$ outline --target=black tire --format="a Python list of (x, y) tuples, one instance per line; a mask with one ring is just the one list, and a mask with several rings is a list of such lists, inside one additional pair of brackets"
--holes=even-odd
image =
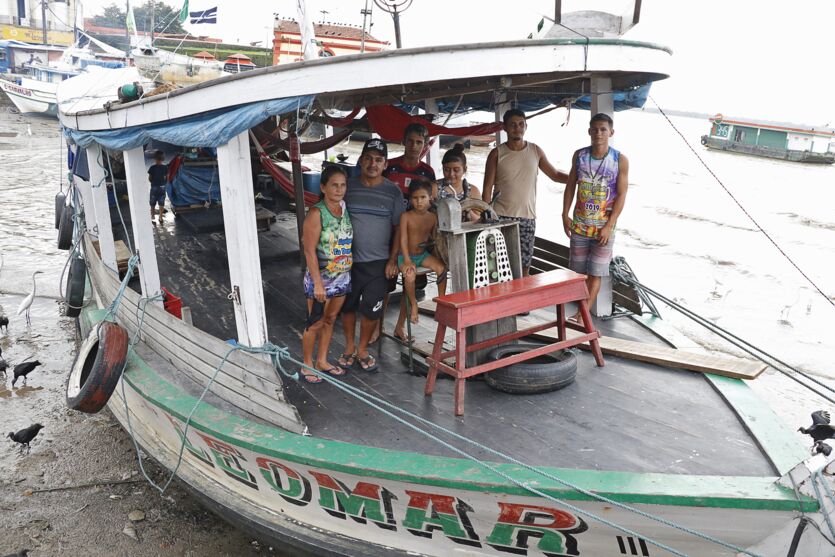
[(66, 196), (63, 192), (59, 192), (55, 197), (55, 228), (59, 230), (61, 219), (66, 202)]
[(72, 259), (70, 264), (67, 279), (65, 294), (66, 309), (65, 314), (68, 317), (79, 317), (83, 304), (86, 281), (87, 270), (85, 260), (81, 257), (77, 256)]
[(86, 413), (97, 413), (106, 405), (117, 385), (127, 359), (128, 341), (128, 333), (124, 328), (114, 322), (104, 321), (92, 329), (80, 347), (67, 381), (66, 394), (67, 405), (71, 409)]
[[(548, 392), (563, 388), (574, 382), (576, 376), (577, 362), (576, 356), (572, 353), (567, 351), (560, 351), (540, 356), (528, 361), (511, 365), (485, 374), (486, 381), (489, 386), (499, 391), (515, 394), (534, 394)], [(523, 352), (541, 346), (534, 344), (518, 344), (497, 347), (488, 354), (488, 359), (494, 361), (507, 356)]]
[(60, 250), (68, 250), (71, 248), (72, 244), (74, 221), (74, 209), (70, 206), (66, 206), (62, 213), (58, 234), (58, 240), (57, 245)]
[(705, 144), (706, 146), (708, 142), (706, 136), (702, 136), (701, 139), (701, 143), (704, 147)]

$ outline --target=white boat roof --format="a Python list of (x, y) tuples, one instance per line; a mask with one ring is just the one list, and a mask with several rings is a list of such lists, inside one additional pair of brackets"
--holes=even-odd
[(413, 48), (325, 58), (258, 69), (205, 82), (164, 94), (121, 105), (82, 110), (60, 109), (59, 118), (64, 126), (81, 131), (106, 130), (148, 125), (255, 102), (314, 94), (319, 104), (326, 109), (349, 110), (356, 106), (418, 102), (428, 98), (457, 100), (460, 96), (492, 102), (498, 92), (507, 91), (509, 101), (539, 99), (563, 95), (583, 96), (589, 93), (589, 77), (602, 75), (611, 77), (613, 91), (623, 91), (666, 78), (671, 54), (668, 48), (650, 43), (612, 39), (542, 39)]

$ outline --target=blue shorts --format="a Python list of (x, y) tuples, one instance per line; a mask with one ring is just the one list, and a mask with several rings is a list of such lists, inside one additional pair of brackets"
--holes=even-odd
[(150, 197), (149, 195), (150, 206), (153, 207), (157, 204), (162, 207), (165, 203), (166, 195), (165, 188), (157, 186), (152, 186), (150, 190)]
[(575, 272), (591, 276), (600, 277), (609, 276), (609, 266), (613, 254), (614, 234), (610, 236), (609, 240), (605, 246), (600, 245), (597, 238), (592, 238), (573, 232), (570, 238), (569, 268)]
[[(414, 263), (416, 267), (420, 267), (425, 259), (430, 255), (427, 251), (422, 252), (422, 253), (415, 255), (410, 254), (410, 260)], [(398, 256), (397, 263), (399, 268), (403, 266), (404, 259), (402, 254)]]
[[(328, 299), (347, 295), (351, 290), (351, 272), (345, 272), (332, 277), (322, 274), (322, 279), (326, 297)], [(306, 271), (304, 277), (304, 291), (307, 298), (314, 299), (314, 285), (309, 271)]]

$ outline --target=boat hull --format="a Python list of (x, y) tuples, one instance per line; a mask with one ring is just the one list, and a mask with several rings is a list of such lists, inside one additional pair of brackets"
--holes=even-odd
[(726, 140), (718, 139), (706, 135), (701, 137), (701, 143), (705, 146), (710, 149), (788, 161), (815, 164), (831, 164), (835, 163), (835, 154), (831, 153), (819, 153), (808, 151), (803, 151), (773, 148), (755, 145), (748, 145)]
[[(56, 95), (54, 87), (43, 87), (31, 84), (32, 80), (24, 79), (20, 85), (6, 80), (0, 80), (0, 87), (6, 94), (21, 114), (30, 115), (39, 115), (57, 117), (58, 113)], [(54, 84), (42, 84), (48, 86)]]
[[(147, 452), (167, 470), (176, 469), (176, 477), (208, 507), (231, 522), (295, 554), (324, 555), (396, 555), (401, 554), (448, 555), (459, 552), (470, 555), (658, 555), (660, 551), (647, 542), (589, 518), (588, 512), (657, 540), (687, 554), (704, 556), (735, 555), (733, 551), (588, 497), (535, 474), (503, 463), (496, 468), (576, 507), (570, 509), (547, 498), (537, 497), (468, 461), (364, 447), (296, 434), (238, 417), (201, 402), (187, 428), (185, 422), (197, 401), (132, 353), (124, 376), (108, 406), (116, 418)], [(794, 496), (762, 501), (753, 494), (776, 478), (707, 478), (717, 485), (706, 493), (688, 489), (688, 476), (667, 478), (660, 474), (635, 475), (603, 472), (589, 487), (644, 511), (746, 548), (789, 523), (796, 515)], [(82, 316), (82, 329), (91, 329), (106, 312), (88, 309)], [(637, 478), (659, 487), (608, 493), (609, 488), (621, 490)], [(661, 485), (670, 481), (681, 485), (680, 494), (672, 493)], [(578, 471), (550, 469), (550, 473), (565, 477), (576, 476)], [(184, 443), (183, 460), (177, 469), (177, 457)], [(804, 510), (814, 512), (815, 503), (808, 500)], [(729, 481), (739, 486), (728, 491)]]

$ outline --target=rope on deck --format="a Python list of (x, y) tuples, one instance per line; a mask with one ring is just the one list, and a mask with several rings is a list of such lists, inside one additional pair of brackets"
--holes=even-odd
[(835, 398), (823, 392), (800, 380), (799, 376), (827, 390), (831, 393), (835, 393), (835, 388), (798, 369), (707, 319), (666, 296), (639, 282), (631, 272), (626, 272), (628, 267), (623, 257), (618, 256), (613, 259), (612, 266), (612, 273), (615, 278), (661, 301), (753, 357), (780, 372), (831, 403), (835, 404)]

